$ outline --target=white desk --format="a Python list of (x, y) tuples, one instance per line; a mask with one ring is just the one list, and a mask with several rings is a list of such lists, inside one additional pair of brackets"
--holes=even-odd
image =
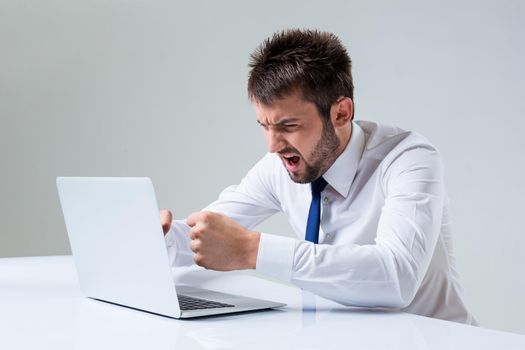
[(479, 328), (402, 313), (363, 310), (347, 308), (321, 298), (306, 294), (295, 288), (257, 278), (245, 273), (216, 273), (208, 271), (181, 274), (181, 279), (191, 279), (200, 285), (208, 288), (285, 302), (289, 305), (283, 309), (189, 320), (175, 320), (84, 298), (81, 296), (72, 257), (7, 258), (0, 259), (0, 349), (244, 349), (404, 349), (525, 349), (525, 336)]

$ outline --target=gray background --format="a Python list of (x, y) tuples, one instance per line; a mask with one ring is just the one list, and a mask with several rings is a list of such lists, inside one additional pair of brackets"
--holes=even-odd
[[(453, 215), (457, 261), (468, 304), (483, 326), (525, 333), (525, 287), (523, 251), (525, 240), (522, 223), (524, 190), (523, 177), (524, 118), (524, 1), (349, 1), (345, 2), (273, 1), (256, 2), (202, 1), (0, 0), (0, 219), (0, 257), (69, 254), (69, 247), (54, 184), (56, 175), (113, 176), (150, 176), (156, 186), (160, 207), (172, 208), (180, 219), (211, 202), (225, 186), (237, 182), (265, 151), (264, 141), (245, 93), (248, 54), (265, 38), (278, 29), (290, 27), (318, 28), (335, 32), (347, 46), (353, 59), (356, 90), (356, 118), (392, 124), (424, 134), (443, 152)], [(291, 234), (283, 217), (276, 217), (262, 228), (268, 231)]]

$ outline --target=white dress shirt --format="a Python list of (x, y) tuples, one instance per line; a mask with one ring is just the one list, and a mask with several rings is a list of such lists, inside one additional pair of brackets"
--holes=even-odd
[[(292, 181), (278, 156), (268, 153), (248, 172), (239, 185), (227, 187), (215, 202), (204, 209), (226, 214), (245, 227), (252, 229), (276, 212), (283, 211), (298, 239), (262, 232), (255, 270), (261, 273), (293, 284), (344, 305), (392, 308), (421, 315), (470, 324), (476, 324), (463, 301), (453, 254), (447, 198), (443, 178), (443, 165), (439, 152), (429, 141), (419, 134), (367, 121), (353, 121), (350, 141), (345, 150), (323, 176), (329, 184), (321, 194), (321, 213), (319, 245), (304, 240), (311, 197), (310, 184), (299, 184)], [(193, 264), (193, 254), (189, 249), (188, 226), (182, 221), (174, 221), (166, 238), (172, 265)]]

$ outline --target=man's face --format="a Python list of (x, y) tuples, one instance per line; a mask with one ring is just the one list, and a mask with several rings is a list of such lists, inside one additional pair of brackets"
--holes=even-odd
[(269, 152), (278, 154), (291, 178), (295, 183), (309, 183), (321, 176), (333, 163), (338, 155), (337, 151), (340, 145), (340, 141), (337, 136), (330, 120), (324, 121), (313, 103), (304, 101), (299, 94), (293, 94), (275, 101), (270, 105), (256, 103), (257, 122), (263, 127), (265, 138)]

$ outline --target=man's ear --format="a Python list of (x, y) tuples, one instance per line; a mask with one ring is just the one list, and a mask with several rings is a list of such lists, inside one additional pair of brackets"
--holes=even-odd
[(352, 120), (353, 114), (353, 101), (348, 97), (341, 97), (332, 105), (331, 110), (331, 115), (332, 123), (336, 128), (344, 126), (348, 124)]

